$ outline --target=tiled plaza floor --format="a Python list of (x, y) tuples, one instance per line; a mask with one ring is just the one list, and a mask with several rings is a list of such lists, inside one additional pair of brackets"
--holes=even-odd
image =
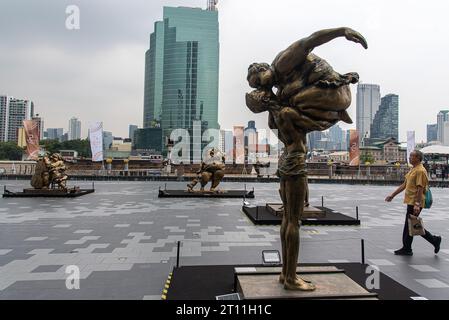
[[(255, 227), (241, 211), (242, 200), (236, 199), (157, 199), (157, 191), (165, 182), (96, 182), (96, 193), (75, 199), (9, 198), (0, 200), (0, 299), (160, 299), (167, 276), (176, 262), (176, 241), (182, 241), (181, 265), (220, 264), (261, 264), (261, 250), (280, 249), (279, 227), (273, 226)], [(449, 299), (449, 193), (447, 189), (434, 189), (434, 207), (422, 213), (427, 230), (443, 236), (442, 250), (435, 256), (432, 247), (423, 239), (414, 239), (414, 257), (395, 257), (391, 251), (400, 247), (404, 216), (404, 206), (399, 196), (393, 203), (385, 204), (384, 199), (395, 187), (332, 185), (311, 184), (311, 205), (321, 205), (321, 196), (325, 197), (325, 206), (355, 217), (355, 207), (359, 206), (361, 227), (302, 227), (300, 261), (307, 263), (360, 261), (360, 239), (366, 239), (366, 262), (379, 267), (384, 273), (428, 299)], [(264, 184), (247, 184), (255, 188), (256, 198), (251, 203), (279, 202), (277, 183)], [(66, 289), (66, 266), (75, 265), (80, 269), (80, 290)], [(1, 181), (0, 188), (4, 185), (17, 190), (29, 186), (25, 181)], [(244, 185), (239, 183), (225, 183), (221, 188), (240, 189)], [(185, 183), (167, 183), (168, 188), (184, 188)]]

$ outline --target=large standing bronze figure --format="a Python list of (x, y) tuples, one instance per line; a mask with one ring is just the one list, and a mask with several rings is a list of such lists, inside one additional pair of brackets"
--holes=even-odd
[[(306, 136), (308, 132), (326, 130), (341, 120), (348, 123), (353, 123), (346, 111), (351, 103), (351, 95), (349, 85), (357, 83), (359, 78), (358, 73), (350, 73), (342, 75), (334, 71), (328, 63), (311, 52), (314, 48), (339, 37), (344, 37), (348, 40), (359, 43), (367, 50), (367, 42), (360, 33), (348, 28), (336, 28), (317, 32), (306, 38), (299, 40), (283, 51), (275, 58), (271, 66), (265, 63), (253, 63), (248, 70), (248, 81), (250, 86), (257, 89), (246, 95), (246, 103), (250, 110), (256, 113), (269, 111), (269, 127), (277, 132), (279, 138), (285, 145), (284, 153), (279, 160), (278, 174), (281, 179), (280, 192), (284, 207), (284, 213), (281, 229), (281, 237), (283, 266), (279, 281), (284, 284), (284, 289), (310, 291), (315, 290), (315, 285), (298, 277), (296, 273), (299, 251), (299, 229), (300, 217), (303, 213), (307, 178), (305, 167), (305, 156), (307, 152)], [(272, 89), (277, 88), (276, 95)]]

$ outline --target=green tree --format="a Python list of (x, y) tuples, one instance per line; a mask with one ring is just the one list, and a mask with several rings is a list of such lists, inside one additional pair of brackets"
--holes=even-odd
[(22, 160), (22, 156), (24, 152), (24, 149), (18, 146), (16, 143), (12, 142), (0, 142), (0, 160), (11, 160), (18, 161)]
[(91, 157), (90, 142), (87, 138), (83, 140), (75, 140), (60, 142), (57, 140), (43, 140), (39, 143), (46, 148), (44, 149), (50, 153), (57, 153), (61, 150), (73, 150), (77, 151), (80, 157), (84, 157), (88, 158)]
[(367, 162), (371, 163), (372, 165), (375, 161), (372, 155), (370, 154), (362, 154), (360, 158), (360, 162), (363, 164), (365, 164)]
[(91, 157), (90, 141), (88, 139), (84, 139), (82, 140), (78, 140), (64, 141), (61, 145), (61, 150), (76, 150), (81, 158), (82, 157), (88, 158)]
[(41, 140), (40, 143), (40, 145), (44, 147), (45, 151), (46, 151), (51, 154), (59, 152), (60, 149), (61, 151), (61, 143), (57, 140)]

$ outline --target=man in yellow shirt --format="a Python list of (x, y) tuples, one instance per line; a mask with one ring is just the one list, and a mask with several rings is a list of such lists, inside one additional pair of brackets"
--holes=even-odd
[[(413, 237), (409, 235), (409, 231), (408, 221), (409, 215), (419, 216), (424, 206), (426, 188), (427, 190), (429, 184), (426, 170), (422, 164), (423, 158), (423, 154), (419, 151), (413, 151), (410, 155), (409, 162), (413, 167), (405, 177), (405, 182), (392, 194), (384, 200), (391, 203), (395, 196), (405, 190), (404, 202), (407, 206), (407, 211), (403, 233), (403, 247), (400, 249), (393, 252), (397, 255), (405, 255), (409, 256), (413, 255), (412, 247)], [(435, 236), (425, 229), (425, 235), (422, 237), (434, 246), (434, 253), (436, 254), (440, 251), (441, 236)]]

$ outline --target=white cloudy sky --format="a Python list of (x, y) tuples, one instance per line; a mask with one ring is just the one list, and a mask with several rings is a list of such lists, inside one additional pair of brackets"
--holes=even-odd
[[(320, 29), (348, 26), (362, 33), (369, 42), (369, 50), (340, 38), (314, 51), (329, 61), (339, 73), (354, 71), (359, 73), (363, 82), (380, 84), (382, 94), (395, 93), (400, 96), (400, 139), (405, 140), (406, 130), (416, 130), (418, 140), (425, 139), (426, 124), (436, 122), (436, 113), (442, 109), (449, 109), (449, 92), (447, 85), (449, 37), (449, 25), (447, 15), (449, 2), (441, 0), (319, 0), (309, 1), (287, 0), (220, 0), (219, 7), (221, 53), (219, 122), (224, 129), (255, 119), (259, 128), (266, 127), (267, 115), (254, 115), (245, 107), (244, 96), (249, 89), (246, 80), (247, 66), (253, 62), (271, 62), (277, 53), (296, 40)], [(141, 125), (143, 109), (144, 56), (155, 21), (162, 19), (162, 6), (181, 6), (206, 7), (206, 0), (127, 0), (0, 0), (0, 93), (34, 100), (39, 113), (45, 118), (46, 127), (67, 127), (69, 117), (76, 116), (82, 120), (85, 134), (88, 121), (103, 120), (106, 129), (118, 136), (127, 136), (129, 123)], [(66, 6), (72, 4), (79, 5), (81, 12), (81, 30), (69, 31), (65, 28)], [(349, 111), (355, 120), (355, 101)]]

